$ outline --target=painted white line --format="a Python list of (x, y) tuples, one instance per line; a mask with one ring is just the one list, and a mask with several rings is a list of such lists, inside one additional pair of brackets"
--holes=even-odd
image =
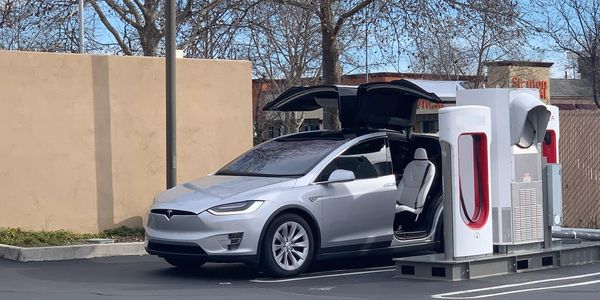
[(290, 278), (278, 279), (256, 279), (250, 280), (250, 282), (261, 283), (274, 283), (289, 282), (307, 280), (323, 278), (337, 277), (366, 274), (387, 272), (391, 272), (395, 271), (395, 267), (377, 267), (379, 268), (364, 269), (364, 271), (356, 271), (344, 273), (340, 273), (321, 275), (317, 275), (301, 277)]
[(474, 299), (485, 298), (504, 295), (527, 292), (545, 290), (557, 289), (571, 287), (587, 285), (595, 284), (600, 282), (600, 280), (594, 280), (592, 281), (581, 282), (570, 284), (561, 285), (555, 286), (543, 287), (533, 288), (518, 290), (502, 292), (498, 293), (486, 294), (474, 296), (461, 297), (457, 297), (443, 298), (446, 299)]
[(546, 279), (527, 282), (503, 285), (483, 288), (459, 291), (440, 294), (432, 295), (431, 298), (442, 299), (470, 299), (483, 298), (495, 296), (541, 290), (562, 288), (574, 286), (587, 285), (600, 282), (600, 280), (596, 280), (563, 285), (555, 286), (534, 288), (518, 290), (496, 293), (473, 296), (456, 296), (454, 295), (467, 294), (496, 290), (535, 284), (549, 282), (562, 281), (585, 278), (589, 277), (600, 276), (600, 271), (595, 273), (592, 273), (572, 276), (555, 278)]
[[(352, 269), (348, 269), (332, 270), (328, 271), (312, 272), (303, 274), (300, 276), (309, 276), (322, 275), (326, 275), (331, 274), (335, 272), (345, 272), (363, 271), (372, 270), (391, 269), (395, 267), (393, 266), (382, 266), (378, 267), (358, 268)], [(278, 278), (272, 278), (266, 277), (268, 278), (258, 278), (253, 280), (266, 280), (270, 279), (275, 280)]]

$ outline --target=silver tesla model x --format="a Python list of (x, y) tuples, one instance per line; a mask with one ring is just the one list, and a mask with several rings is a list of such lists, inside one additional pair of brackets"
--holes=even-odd
[(426, 249), (438, 249), (441, 245), (441, 214), (442, 206), (441, 169), (441, 150), (437, 136), (412, 133), (417, 101), (443, 102), (435, 94), (429, 93), (410, 82), (402, 80), (388, 83), (371, 83), (358, 86), (321, 86), (292, 88), (267, 105), (265, 110), (282, 111), (308, 111), (330, 106), (338, 106), (342, 130), (305, 132), (276, 138), (254, 147), (211, 175), (181, 184), (157, 195), (150, 209), (146, 228), (146, 251), (159, 256), (178, 268), (196, 268), (208, 261), (257, 263), (273, 276), (292, 276), (303, 272), (315, 260), (335, 257), (379, 254)]

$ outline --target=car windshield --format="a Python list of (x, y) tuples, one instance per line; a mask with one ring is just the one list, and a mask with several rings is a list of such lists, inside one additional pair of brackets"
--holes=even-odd
[(320, 161), (335, 149), (344, 143), (347, 139), (333, 138), (317, 138), (303, 137), (301, 135), (297, 137), (289, 137), (272, 140), (264, 143), (254, 148), (243, 154), (228, 164), (216, 173), (216, 175), (268, 176), (296, 177), (305, 175)]

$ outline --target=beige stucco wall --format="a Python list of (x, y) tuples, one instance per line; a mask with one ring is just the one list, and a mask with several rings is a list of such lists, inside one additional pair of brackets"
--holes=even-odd
[[(0, 51), (0, 169), (0, 191), (2, 207), (0, 211), (0, 227), (18, 227), (37, 230), (65, 229), (81, 232), (92, 232), (122, 225), (141, 226), (147, 210), (155, 194), (165, 188), (165, 105), (164, 58), (101, 56)], [(206, 175), (252, 146), (251, 67), (248, 61), (230, 61), (178, 59), (177, 64), (177, 162), (179, 182)]]

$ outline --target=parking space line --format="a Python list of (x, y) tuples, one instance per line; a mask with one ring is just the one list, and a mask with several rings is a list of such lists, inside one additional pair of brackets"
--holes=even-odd
[(581, 282), (570, 284), (561, 285), (555, 286), (541, 287), (510, 291), (496, 293), (479, 295), (475, 296), (455, 297), (445, 297), (442, 299), (474, 299), (485, 298), (504, 295), (520, 293), (535, 291), (547, 290), (564, 288), (571, 287), (587, 285), (595, 284), (600, 282), (600, 280), (594, 280), (592, 281)]
[(463, 294), (468, 294), (504, 289), (513, 287), (517, 287), (542, 283), (571, 280), (585, 278), (589, 277), (600, 276), (600, 271), (595, 273), (592, 273), (572, 276), (555, 278), (546, 279), (527, 282), (503, 285), (483, 288), (458, 291), (433, 295), (430, 297), (438, 299), (473, 299), (484, 298), (503, 295), (535, 291), (555, 289), (578, 286), (588, 285), (598, 283), (600, 283), (600, 280), (595, 280), (554, 286), (533, 288), (516, 290), (471, 296), (457, 296)]
[(350, 270), (353, 272), (341, 273), (330, 274), (318, 275), (312, 275), (308, 276), (291, 278), (275, 279), (267, 279), (269, 278), (261, 279), (256, 279), (250, 280), (250, 282), (261, 283), (272, 283), (291, 282), (296, 281), (309, 280), (323, 278), (338, 277), (355, 275), (359, 275), (376, 273), (391, 272), (395, 271), (395, 267), (394, 266), (390, 267), (382, 267), (363, 269), (356, 269)]

